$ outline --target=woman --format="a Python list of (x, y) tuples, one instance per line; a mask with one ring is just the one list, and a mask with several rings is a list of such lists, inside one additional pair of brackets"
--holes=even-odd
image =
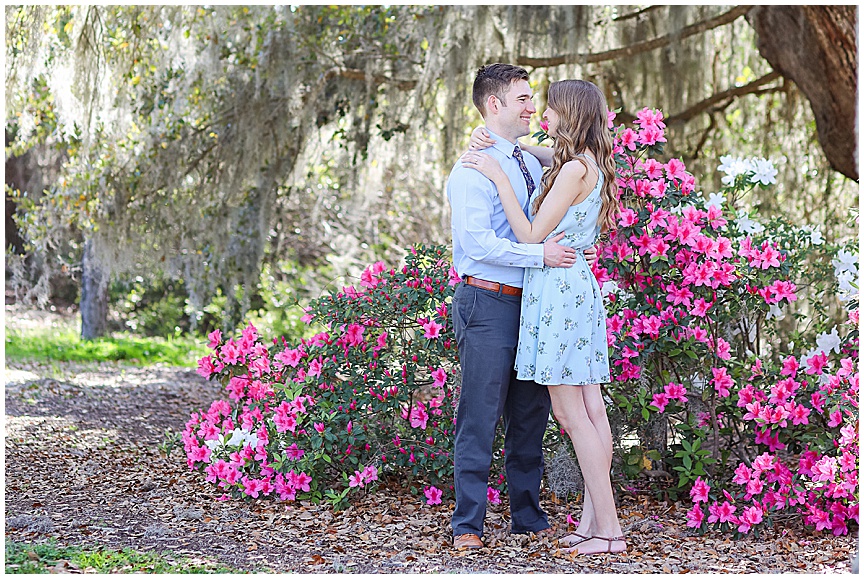
[[(525, 273), (516, 368), (518, 378), (548, 385), (554, 416), (572, 440), (586, 486), (581, 522), (575, 532), (558, 541), (583, 554), (623, 552), (627, 549), (615, 508), (611, 485), (612, 436), (599, 383), (610, 381), (604, 305), (598, 284), (583, 257), (571, 268), (528, 268)], [(554, 148), (523, 146), (549, 168), (543, 176), (540, 194), (533, 201), (530, 219), (526, 217), (506, 174), (495, 159), (479, 150), (495, 143), (481, 127), (472, 134), (471, 149), (462, 156), (463, 165), (480, 171), (495, 184), (508, 221), (519, 242), (538, 243), (564, 230), (567, 234), (559, 243), (573, 246), (579, 255), (615, 223), (618, 211), (617, 188), (611, 136), (607, 128), (607, 109), (604, 94), (592, 83), (580, 80), (564, 80), (550, 85), (547, 110), (543, 114), (550, 136), (555, 138)]]

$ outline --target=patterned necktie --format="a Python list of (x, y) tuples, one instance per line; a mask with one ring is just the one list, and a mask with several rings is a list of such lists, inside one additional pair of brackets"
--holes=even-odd
[(535, 189), (535, 185), (532, 177), (524, 161), (521, 150), (518, 145), (513, 150), (513, 155), (517, 160), (521, 171), (526, 182), (529, 200)]

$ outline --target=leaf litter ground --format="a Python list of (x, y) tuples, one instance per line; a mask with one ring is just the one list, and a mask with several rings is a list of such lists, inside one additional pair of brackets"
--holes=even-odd
[[(160, 450), (167, 429), (180, 433), (191, 411), (205, 408), (222, 394), (217, 385), (205, 382), (191, 370), (160, 366), (140, 368), (111, 363), (17, 363), (5, 367), (5, 497), (6, 541), (40, 544), (53, 540), (59, 545), (149, 551), (256, 572), (373, 573), (479, 572), (484, 573), (682, 573), (849, 572), (858, 545), (857, 528), (846, 538), (810, 531), (797, 522), (779, 525), (759, 539), (750, 537), (737, 541), (716, 533), (700, 537), (684, 525), (686, 505), (653, 501), (648, 495), (621, 495), (620, 513), (630, 549), (627, 554), (583, 556), (560, 553), (549, 540), (510, 535), (506, 502), (490, 507), (485, 528), (487, 548), (471, 552), (454, 552), (450, 547), (449, 518), (453, 503), (431, 506), (393, 480), (340, 513), (309, 503), (286, 504), (271, 500), (221, 502), (203, 476), (187, 468), (181, 445), (166, 456)], [(578, 517), (576, 506), (554, 502), (547, 492), (542, 503), (558, 531), (565, 531), (567, 513)]]

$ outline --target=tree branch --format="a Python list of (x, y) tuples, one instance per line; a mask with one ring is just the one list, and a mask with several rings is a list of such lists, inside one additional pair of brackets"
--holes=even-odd
[(706, 99), (694, 105), (682, 112), (669, 117), (663, 120), (668, 124), (679, 122), (685, 122), (698, 115), (704, 112), (713, 106), (727, 99), (733, 99), (748, 94), (759, 92), (765, 92), (758, 89), (782, 76), (777, 70), (772, 72), (746, 85), (736, 87), (717, 93)]
[(614, 22), (618, 22), (633, 18), (636, 18), (642, 15), (655, 10), (661, 8), (665, 7), (667, 5), (652, 5), (645, 8), (623, 15), (616, 17), (611, 20)]
[(663, 47), (672, 43), (732, 22), (748, 12), (753, 6), (746, 5), (736, 7), (716, 17), (687, 26), (678, 31), (653, 39), (632, 44), (624, 47), (596, 53), (571, 54), (548, 57), (536, 58), (525, 56), (518, 56), (516, 64), (536, 68), (558, 66), (564, 64), (586, 64), (618, 59)]

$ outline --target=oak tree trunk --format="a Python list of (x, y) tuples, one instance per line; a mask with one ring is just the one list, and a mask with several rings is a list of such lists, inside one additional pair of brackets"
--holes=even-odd
[(786, 78), (794, 82), (810, 102), (815, 117), (819, 141), (831, 166), (850, 179), (858, 180), (856, 115), (857, 93), (857, 6), (758, 6), (749, 11), (746, 18), (758, 35), (757, 45), (761, 55)]
[(95, 255), (92, 238), (85, 241), (82, 263), (82, 278), (80, 308), (82, 323), (81, 337), (85, 340), (91, 340), (105, 335), (107, 327), (108, 281)]

